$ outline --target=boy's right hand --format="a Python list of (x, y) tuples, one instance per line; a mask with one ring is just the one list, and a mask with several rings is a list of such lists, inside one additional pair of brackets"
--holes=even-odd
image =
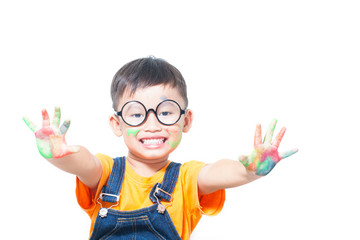
[(41, 129), (38, 129), (35, 124), (31, 122), (28, 118), (24, 117), (22, 118), (26, 124), (35, 134), (37, 146), (40, 153), (43, 157), (48, 159), (55, 158), (60, 158), (65, 156), (79, 151), (79, 146), (67, 146), (65, 139), (65, 135), (70, 125), (70, 121), (66, 120), (59, 128), (61, 113), (59, 107), (55, 107), (55, 112), (53, 120), (50, 125), (50, 121), (49, 116), (46, 110), (42, 110), (42, 115), (43, 121)]

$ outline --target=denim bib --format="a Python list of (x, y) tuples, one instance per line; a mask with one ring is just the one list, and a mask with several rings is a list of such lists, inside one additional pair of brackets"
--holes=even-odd
[[(181, 164), (172, 162), (168, 166), (165, 172), (162, 184), (156, 183), (150, 192), (149, 197), (154, 204), (152, 206), (132, 211), (118, 211), (110, 208), (119, 204), (120, 192), (125, 172), (125, 157), (113, 158), (114, 164), (107, 185), (103, 187), (102, 193), (97, 201), (100, 204), (101, 208), (95, 222), (92, 234), (89, 240), (106, 239), (112, 240), (119, 239), (129, 239), (144, 240), (161, 239), (172, 240), (181, 239), (164, 205), (160, 201), (172, 202), (172, 194), (177, 181)], [(103, 208), (101, 202), (105, 202), (114, 203), (108, 208)]]

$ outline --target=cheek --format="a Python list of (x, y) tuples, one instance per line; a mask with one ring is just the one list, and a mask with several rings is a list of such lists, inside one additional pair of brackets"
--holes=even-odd
[(137, 129), (126, 129), (127, 136), (131, 136), (136, 137), (137, 133), (141, 130)]
[(124, 127), (122, 131), (123, 131), (123, 138), (125, 143), (129, 148), (129, 144), (133, 144), (134, 142), (135, 140), (136, 142), (136, 137), (139, 131), (141, 130), (137, 129), (129, 128)]
[(180, 126), (172, 126), (168, 128), (167, 131), (168, 132), (170, 136), (169, 137), (168, 144), (173, 148), (177, 147), (181, 140), (182, 136), (182, 130)]

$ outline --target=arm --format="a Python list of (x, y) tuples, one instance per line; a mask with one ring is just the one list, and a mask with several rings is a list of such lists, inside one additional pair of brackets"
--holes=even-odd
[(79, 178), (79, 180), (87, 186), (93, 191), (96, 191), (98, 184), (102, 174), (102, 168), (99, 160), (84, 147), (78, 145), (79, 151), (75, 152), (60, 158), (46, 159), (55, 166), (62, 170), (75, 175)]
[(280, 160), (290, 156), (298, 151), (296, 148), (279, 155), (278, 148), (286, 130), (283, 127), (273, 142), (271, 142), (276, 124), (276, 119), (270, 125), (263, 142), (261, 138), (261, 127), (259, 123), (256, 128), (254, 142), (254, 151), (248, 156), (240, 156), (239, 161), (229, 160), (222, 160), (206, 166), (200, 171), (198, 179), (198, 185), (200, 194), (208, 194), (217, 191), (217, 190), (235, 187), (248, 183), (268, 174)]
[(198, 184), (199, 190), (200, 195), (212, 193), (220, 189), (224, 189), (236, 187), (246, 184), (261, 177), (250, 171), (245, 168), (245, 166), (238, 161), (227, 159), (223, 159), (211, 164), (206, 166), (202, 168), (199, 174), (198, 180)]
[(91, 189), (95, 190), (102, 173), (102, 169), (99, 160), (89, 152), (86, 148), (79, 146), (70, 146), (66, 144), (65, 135), (70, 125), (70, 121), (66, 120), (59, 128), (60, 119), (61, 115), (60, 108), (56, 107), (54, 117), (51, 125), (47, 111), (43, 109), (42, 114), (43, 119), (42, 128), (38, 129), (30, 120), (25, 117), (23, 118), (28, 127), (35, 133), (36, 141), (38, 149), (41, 155), (51, 163), (57, 167), (65, 171), (78, 176), (81, 181)]

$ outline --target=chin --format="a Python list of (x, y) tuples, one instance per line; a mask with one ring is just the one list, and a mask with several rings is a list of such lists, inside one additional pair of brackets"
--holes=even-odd
[(140, 160), (141, 159), (147, 161), (154, 161), (159, 160), (163, 161), (168, 159), (169, 155), (169, 153), (163, 154), (152, 152), (154, 153), (131, 153), (131, 155), (135, 157), (135, 158)]

